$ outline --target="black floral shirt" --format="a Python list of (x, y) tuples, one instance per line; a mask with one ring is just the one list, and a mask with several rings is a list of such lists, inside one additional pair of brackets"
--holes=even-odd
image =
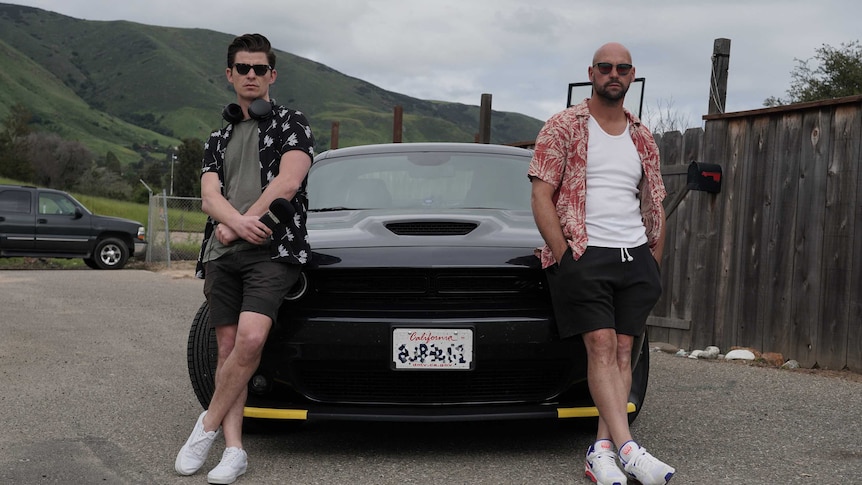
[[(261, 192), (278, 175), (282, 154), (292, 150), (302, 150), (314, 158), (314, 140), (310, 126), (305, 116), (300, 112), (281, 106), (274, 105), (272, 115), (258, 123), (261, 176)], [(307, 209), (307, 176), (291, 202), (296, 214), (292, 221), (284, 221), (273, 231), (271, 247), (272, 259), (294, 264), (305, 264), (310, 256), (310, 248), (306, 225)], [(224, 191), (224, 163), (225, 151), (233, 132), (233, 123), (212, 133), (205, 145), (201, 173), (214, 172), (218, 174), (222, 189)], [(204, 266), (202, 262), (204, 251), (213, 235), (215, 224), (212, 218), (208, 218), (204, 231), (204, 236), (196, 270), (196, 278), (204, 278)]]

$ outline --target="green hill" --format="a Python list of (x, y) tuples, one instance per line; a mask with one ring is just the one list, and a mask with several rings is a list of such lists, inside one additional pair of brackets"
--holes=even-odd
[[(223, 74), (225, 49), (234, 35), (207, 30), (158, 27), (123, 21), (86, 21), (35, 8), (0, 3), (0, 92), (0, 118), (5, 119), (14, 103), (21, 103), (34, 113), (37, 127), (83, 143), (100, 156), (111, 150), (125, 163), (136, 161), (141, 146), (177, 146), (184, 137), (203, 140), (208, 133), (221, 125), (221, 107), (235, 99)], [(329, 147), (331, 122), (340, 122), (339, 146), (347, 146), (391, 141), (394, 106), (403, 106), (404, 141), (473, 141), (478, 128), (479, 106), (422, 100), (391, 92), (338, 72), (326, 66), (276, 49), (279, 78), (270, 93), (281, 103), (306, 113), (315, 131), (318, 151)], [(491, 138), (493, 143), (509, 143), (535, 138), (543, 122), (519, 113), (492, 112)]]

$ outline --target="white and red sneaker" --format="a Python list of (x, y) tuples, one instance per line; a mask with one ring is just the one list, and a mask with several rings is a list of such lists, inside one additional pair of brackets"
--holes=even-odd
[(617, 464), (617, 455), (614, 450), (613, 443), (609, 440), (599, 440), (590, 447), (586, 454), (585, 467), (585, 474), (590, 480), (598, 485), (627, 485), (627, 476), (623, 473)]

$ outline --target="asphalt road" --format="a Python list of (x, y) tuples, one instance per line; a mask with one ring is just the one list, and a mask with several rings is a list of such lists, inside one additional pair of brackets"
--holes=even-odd
[[(205, 471), (216, 464), (222, 448), (218, 444), (203, 471), (192, 477), (178, 477), (173, 470), (174, 457), (201, 411), (189, 384), (186, 368), (186, 333), (201, 299), (202, 281), (129, 268), (121, 271), (67, 270), (0, 271), (0, 484), (82, 483), (87, 484), (206, 484)], [(727, 363), (697, 361), (654, 352), (646, 405), (632, 431), (651, 452), (678, 468), (674, 484), (862, 484), (862, 381)], [(310, 423), (297, 428), (284, 428), (245, 437), (251, 468), (237, 484), (589, 484), (582, 471), (583, 454), (593, 437), (589, 431), (557, 422), (511, 422), (503, 423), (441, 424)]]

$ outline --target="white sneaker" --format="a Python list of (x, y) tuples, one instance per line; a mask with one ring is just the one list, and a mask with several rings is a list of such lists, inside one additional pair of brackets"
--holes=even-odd
[(220, 463), (207, 475), (208, 483), (213, 484), (231, 484), (235, 482), (238, 477), (246, 472), (247, 468), (247, 453), (242, 449), (234, 447), (229, 447), (224, 450)]
[(617, 456), (613, 448), (612, 442), (608, 440), (599, 440), (590, 447), (586, 455), (585, 466), (585, 475), (592, 481), (598, 485), (627, 485), (627, 480), (626, 476), (619, 468), (616, 460)]
[(175, 470), (182, 475), (190, 475), (196, 473), (201, 467), (205, 461), (212, 445), (216, 438), (219, 434), (220, 430), (204, 432), (203, 421), (206, 411), (203, 411), (200, 415), (188, 439), (179, 452), (175, 461)]
[[(674, 468), (660, 461), (634, 442), (628, 441), (621, 449), (620, 456), (625, 470), (631, 477), (636, 479), (644, 485), (665, 485), (672, 477), (675, 472)], [(623, 459), (624, 455), (628, 460)]]

